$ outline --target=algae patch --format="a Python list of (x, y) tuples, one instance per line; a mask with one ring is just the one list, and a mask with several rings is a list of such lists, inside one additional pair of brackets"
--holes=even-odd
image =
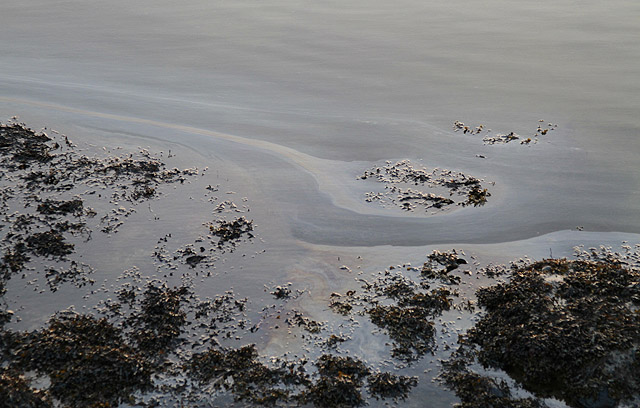
[(410, 212), (420, 211), (434, 214), (457, 206), (465, 207), (471, 205), (475, 207), (484, 205), (491, 194), (482, 184), (482, 180), (464, 173), (443, 169), (430, 169), (414, 166), (408, 159), (394, 163), (387, 161), (385, 165), (371, 168), (358, 178), (362, 180), (374, 180), (384, 185), (384, 191), (373, 191), (366, 194), (365, 202), (376, 202), (383, 206), (390, 204), (403, 210)]
[[(562, 399), (572, 407), (614, 406), (640, 400), (640, 313), (640, 273), (636, 267), (626, 265), (619, 259), (611, 258), (607, 260), (580, 260), (550, 259), (523, 266), (514, 267), (507, 282), (478, 290), (478, 302), (486, 310), (481, 319), (461, 340), (461, 352), (446, 366), (444, 380), (464, 400), (470, 378), (478, 375), (468, 370), (468, 364), (477, 361), (486, 367), (503, 370), (525, 389), (537, 397)], [(476, 382), (480, 388), (489, 387), (489, 379), (479, 378)], [(491, 387), (505, 388), (494, 383)], [(467, 406), (476, 406), (470, 401)]]

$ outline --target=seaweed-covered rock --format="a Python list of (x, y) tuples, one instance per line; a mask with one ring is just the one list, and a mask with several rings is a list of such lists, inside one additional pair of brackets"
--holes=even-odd
[(486, 314), (468, 334), (469, 341), (479, 347), (478, 359), (484, 365), (502, 369), (518, 381), (527, 389), (539, 395), (557, 397), (576, 407), (603, 405), (612, 406), (640, 395), (640, 313), (640, 272), (624, 267), (620, 263), (559, 260), (552, 259), (515, 269), (509, 282), (478, 290), (479, 304), (486, 309)]
[(23, 371), (35, 370), (39, 375), (48, 376), (51, 382), (48, 393), (71, 407), (84, 407), (99, 403), (106, 405), (117, 405), (121, 402), (129, 399), (133, 392), (150, 388), (151, 382), (151, 369), (144, 358), (124, 342), (121, 330), (115, 327), (105, 319), (97, 319), (91, 316), (71, 314), (58, 314), (52, 318), (46, 328), (19, 336), (15, 336), (10, 346), (14, 356), (13, 366)]

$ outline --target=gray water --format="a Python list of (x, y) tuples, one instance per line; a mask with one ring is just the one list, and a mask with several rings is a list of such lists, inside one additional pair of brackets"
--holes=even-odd
[[(337, 276), (335, 254), (367, 254), (369, 271), (414, 257), (416, 261), (438, 245), (466, 244), (485, 257), (544, 256), (570, 254), (573, 244), (640, 240), (640, 54), (640, 3), (632, 1), (443, 1), (423, 0), (373, 1), (69, 0), (5, 0), (0, 13), (0, 107), (3, 120), (15, 114), (32, 127), (48, 126), (64, 131), (72, 138), (112, 143), (179, 145), (199, 164), (225, 170), (228, 185), (248, 196), (266, 247), (273, 251), (256, 266), (245, 265), (247, 275), (228, 279), (251, 295), (260, 296), (262, 282), (297, 278), (316, 289), (317, 304), (308, 310), (327, 308), (324, 296), (353, 278)], [(420, 166), (456, 169), (495, 183), (488, 205), (434, 216), (419, 216), (363, 204), (365, 188), (355, 178), (370, 166), (406, 158)], [(515, 132), (526, 137), (534, 133), (540, 118), (559, 126), (530, 147), (517, 144), (484, 146), (478, 137), (453, 132), (452, 123), (458, 119), (473, 127), (483, 123), (493, 134)], [(38, 307), (37, 299), (25, 300), (31, 309)], [(108, 263), (110, 255), (93, 254)], [(578, 225), (590, 234), (581, 236)]]

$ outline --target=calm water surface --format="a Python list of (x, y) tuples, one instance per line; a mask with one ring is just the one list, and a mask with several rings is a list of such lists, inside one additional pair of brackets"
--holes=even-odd
[[(590, 232), (640, 233), (640, 3), (631, 1), (438, 1), (426, 0), (371, 1), (117, 0), (24, 0), (4, 2), (0, 16), (0, 106), (4, 119), (17, 114), (26, 124), (66, 129), (76, 139), (87, 133), (95, 140), (129, 138), (180, 144), (213, 166), (232, 163), (235, 173), (227, 176), (249, 192), (258, 222), (277, 254), (266, 258), (258, 269), (286, 270), (285, 258), (301, 265), (314, 244), (338, 247), (409, 246), (456, 243), (483, 244), (514, 242), (580, 226)], [(359, 198), (350, 187), (356, 176), (375, 164), (407, 158), (423, 166), (457, 169), (496, 183), (490, 203), (483, 208), (466, 208), (443, 216), (419, 217), (350, 205)], [(518, 144), (483, 146), (479, 138), (452, 132), (452, 122), (459, 120), (473, 126), (483, 124), (497, 133), (533, 134), (541, 118), (559, 127), (529, 147)], [(514, 254), (523, 248), (546, 255), (552, 238), (530, 245), (510, 244)], [(336, 289), (320, 271), (315, 278), (327, 281), (327, 292)], [(573, 243), (573, 234), (563, 242), (565, 254)], [(267, 278), (284, 278), (275, 272)], [(501, 253), (494, 246), (487, 253)]]

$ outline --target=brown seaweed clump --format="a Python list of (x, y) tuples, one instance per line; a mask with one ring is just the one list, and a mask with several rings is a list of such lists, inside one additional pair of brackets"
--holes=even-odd
[(11, 170), (23, 169), (32, 164), (49, 162), (53, 157), (52, 152), (55, 148), (48, 145), (47, 143), (53, 140), (43, 133), (37, 134), (30, 129), (20, 124), (0, 124), (0, 163)]
[(0, 400), (5, 407), (12, 407), (48, 408), (53, 407), (53, 405), (45, 393), (39, 390), (31, 388), (26, 380), (21, 376), (15, 373), (11, 373), (8, 369), (2, 368), (0, 371)]
[(298, 397), (294, 390), (302, 386), (308, 386), (310, 382), (302, 365), (284, 362), (280, 367), (271, 368), (258, 361), (258, 353), (254, 344), (235, 349), (211, 349), (205, 352), (194, 354), (187, 366), (189, 374), (201, 383), (211, 384), (215, 389), (231, 391), (237, 400), (263, 405), (273, 405), (292, 401)]
[(503, 407), (516, 408), (549, 408), (546, 404), (540, 400), (532, 397), (520, 398), (515, 397), (507, 383), (503, 380), (496, 379), (470, 370), (469, 365), (474, 359), (475, 354), (463, 343), (452, 359), (443, 362), (443, 371), (439, 378), (448, 388), (453, 389), (462, 402), (455, 407), (464, 408), (499, 408)]
[[(444, 312), (456, 307), (464, 308), (464, 305), (457, 305), (453, 300), (460, 294), (450, 286), (459, 284), (461, 278), (450, 273), (467, 262), (456, 250), (442, 252), (436, 251), (429, 255), (421, 270), (405, 264), (406, 272), (399, 270), (392, 272), (396, 267), (391, 267), (383, 272), (371, 283), (362, 279), (364, 292), (360, 294), (352, 290), (348, 291), (344, 294), (334, 293), (330, 295), (329, 307), (336, 313), (346, 316), (354, 313), (367, 316), (373, 324), (384, 330), (392, 341), (391, 348), (391, 356), (406, 363), (412, 363), (435, 349), (436, 324), (434, 320)], [(432, 284), (438, 285), (432, 288)]]
[(43, 214), (50, 215), (64, 215), (71, 214), (78, 217), (83, 214), (83, 202), (81, 199), (63, 200), (59, 200), (47, 199), (37, 206), (37, 211)]
[(487, 197), (491, 196), (487, 189), (482, 189), (477, 186), (475, 186), (469, 191), (467, 201), (462, 205), (472, 205), (475, 207), (484, 205), (487, 201)]
[(362, 393), (366, 380), (370, 394), (378, 398), (404, 399), (411, 388), (416, 387), (417, 379), (413, 377), (398, 376), (388, 373), (371, 374), (371, 370), (361, 361), (351, 357), (343, 357), (326, 354), (319, 357), (315, 363), (316, 371), (309, 374), (305, 368), (308, 360), (286, 361), (272, 358), (272, 365), (268, 366), (260, 362), (256, 346), (252, 344), (238, 348), (213, 348), (201, 353), (195, 353), (185, 367), (186, 372), (202, 386), (208, 386), (215, 391), (227, 391), (232, 393), (236, 400), (255, 405), (274, 406), (305, 406), (309, 404), (318, 407), (355, 407), (365, 405), (366, 401)]
[(529, 391), (543, 397), (556, 397), (575, 407), (615, 406), (626, 401), (639, 400), (640, 394), (640, 271), (625, 267), (619, 262), (587, 261), (572, 261), (564, 259), (550, 259), (515, 269), (509, 282), (482, 289), (477, 292), (480, 305), (485, 308), (486, 314), (468, 334), (468, 342), (478, 347), (478, 361), (485, 366), (502, 369)]
[(399, 376), (386, 372), (370, 375), (368, 378), (368, 386), (369, 392), (377, 398), (391, 398), (396, 400), (399, 399), (403, 400), (407, 398), (408, 394), (413, 387), (417, 386), (418, 382), (417, 377)]
[[(119, 206), (119, 201), (125, 200), (135, 204), (159, 196), (159, 187), (163, 184), (184, 181), (186, 176), (195, 175), (194, 170), (167, 169), (165, 164), (144, 150), (122, 157), (111, 155), (89, 157), (80, 153), (65, 135), (49, 136), (42, 132), (38, 133), (22, 124), (0, 124), (0, 208), (2, 215), (0, 229), (0, 287), (4, 286), (13, 274), (23, 271), (35, 257), (58, 261), (61, 267), (47, 269), (47, 283), (54, 292), (59, 283), (70, 281), (82, 285), (94, 282), (85, 276), (92, 270), (87, 264), (78, 268), (79, 263), (67, 258), (75, 252), (75, 244), (69, 241), (80, 234), (89, 240), (93, 231), (86, 222), (88, 217), (94, 217), (98, 213), (86, 205), (87, 199), (95, 202), (109, 199), (109, 205), (114, 207), (101, 218), (103, 232), (113, 233), (123, 223), (121, 219), (136, 211)], [(70, 266), (63, 265), (70, 262)]]
[(127, 320), (128, 325), (133, 326), (133, 337), (139, 350), (144, 353), (149, 353), (153, 355), (164, 354), (172, 349), (180, 335), (187, 320), (186, 312), (182, 308), (183, 303), (186, 303), (186, 298), (190, 293), (189, 289), (183, 286), (172, 289), (168, 288), (166, 284), (156, 285), (149, 283), (140, 303), (139, 311), (134, 312)]
[(360, 361), (349, 357), (338, 357), (326, 354), (318, 359), (315, 364), (318, 370), (319, 377), (304, 395), (303, 400), (313, 403), (317, 407), (355, 407), (365, 404), (361, 391), (365, 379), (370, 372), (366, 365)]
[(246, 234), (249, 238), (253, 238), (253, 221), (249, 221), (244, 217), (240, 217), (232, 221), (227, 221), (221, 220), (217, 221), (217, 225), (210, 225), (209, 228), (212, 235), (218, 237), (219, 239), (217, 246), (221, 249), (226, 243), (230, 243), (232, 246)]
[[(174, 365), (172, 359), (178, 354), (176, 350), (181, 341), (181, 335), (190, 324), (185, 311), (186, 304), (191, 300), (191, 292), (184, 286), (172, 289), (163, 284), (151, 281), (139, 296), (132, 290), (122, 290), (117, 297), (126, 304), (112, 303), (110, 309), (112, 316), (99, 318), (88, 314), (79, 314), (68, 311), (59, 312), (50, 319), (47, 326), (39, 330), (19, 332), (0, 330), (0, 361), (6, 369), (0, 382), (4, 381), (8, 389), (4, 391), (14, 398), (38, 398), (45, 402), (52, 401), (52, 406), (77, 407), (99, 406), (114, 407), (123, 403), (136, 404), (138, 398), (148, 392), (160, 392), (158, 384), (154, 382), (154, 375), (166, 375)], [(47, 384), (39, 389), (30, 389), (35, 383)], [(35, 402), (32, 406), (47, 406)], [(124, 312), (125, 304), (130, 310)]]
[(45, 257), (49, 256), (52, 257), (62, 258), (72, 253), (74, 249), (74, 245), (66, 242), (64, 236), (54, 229), (48, 231), (36, 233), (26, 238), (26, 243), (31, 252), (38, 256)]
[(431, 314), (427, 309), (419, 307), (377, 306), (368, 311), (372, 323), (386, 330), (388, 334), (394, 341), (392, 352), (393, 356), (404, 360), (413, 360), (431, 350), (435, 331), (434, 323), (431, 320)]
[(438, 280), (443, 283), (451, 285), (456, 285), (460, 283), (461, 279), (459, 276), (452, 275), (449, 273), (457, 269), (458, 269), (460, 265), (467, 264), (466, 260), (460, 256), (456, 250), (452, 249), (451, 251), (442, 252), (435, 250), (429, 255), (421, 270), (421, 276), (426, 279), (434, 280)]
[(381, 204), (392, 203), (406, 211), (415, 211), (419, 209), (426, 211), (443, 211), (452, 205), (465, 206), (469, 205), (480, 206), (485, 204), (491, 195), (487, 189), (482, 187), (482, 180), (464, 173), (438, 169), (429, 170), (423, 167), (416, 167), (408, 160), (403, 160), (396, 163), (388, 162), (383, 166), (375, 167), (365, 171), (359, 178), (363, 180), (371, 179), (384, 184), (385, 192), (367, 192), (365, 202), (377, 202)]
[[(151, 386), (151, 368), (146, 359), (132, 347), (126, 344), (122, 331), (104, 319), (97, 319), (91, 316), (71, 314), (58, 314), (51, 319), (47, 328), (24, 334), (14, 334), (14, 338), (10, 345), (14, 358), (10, 365), (11, 369), (23, 372), (34, 371), (39, 375), (50, 378), (51, 384), (43, 395), (51, 395), (69, 407), (85, 407), (99, 403), (103, 406), (116, 406), (120, 403), (129, 400), (134, 392), (147, 389)], [(6, 392), (14, 392), (23, 388), (11, 388)]]
[(432, 350), (434, 345), (435, 326), (433, 319), (446, 310), (450, 310), (453, 304), (452, 296), (455, 294), (444, 287), (427, 292), (414, 292), (410, 295), (401, 297), (396, 305), (378, 305), (367, 310), (372, 323), (385, 330), (393, 342), (392, 355), (396, 358), (408, 362), (416, 360)]

